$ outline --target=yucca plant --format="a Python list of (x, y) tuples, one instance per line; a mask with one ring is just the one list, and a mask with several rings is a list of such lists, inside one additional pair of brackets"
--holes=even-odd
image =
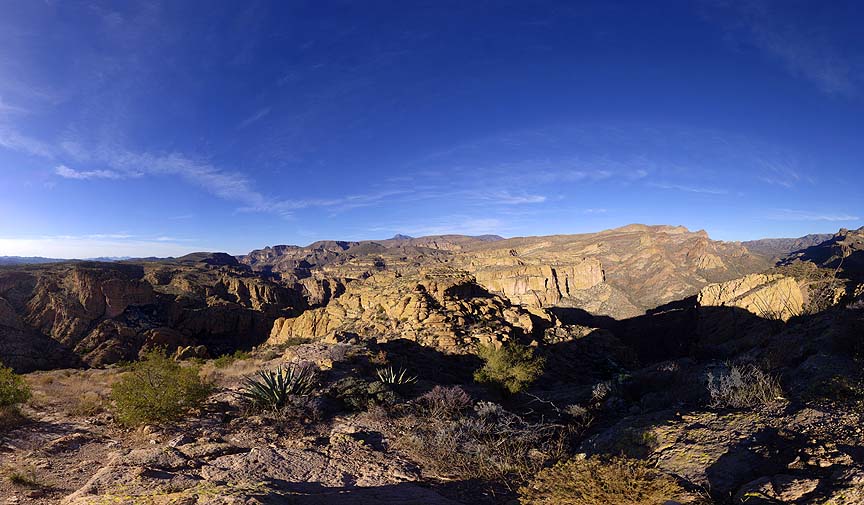
[(417, 381), (417, 377), (409, 375), (407, 369), (400, 367), (396, 370), (391, 366), (384, 368), (380, 368), (377, 370), (377, 374), (381, 382), (389, 385), (398, 386), (402, 386), (412, 384)]
[(280, 366), (275, 370), (260, 370), (252, 376), (244, 378), (239, 394), (255, 407), (273, 410), (278, 410), (284, 407), (292, 396), (308, 396), (314, 391), (317, 381), (316, 372), (313, 367), (306, 365), (290, 364), (284, 367)]

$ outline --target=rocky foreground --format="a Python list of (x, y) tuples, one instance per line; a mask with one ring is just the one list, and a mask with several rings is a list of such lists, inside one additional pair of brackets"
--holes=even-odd
[[(593, 461), (613, 455), (649, 465), (653, 478), (670, 482), (664, 501), (685, 504), (864, 504), (864, 377), (860, 361), (864, 360), (864, 230), (846, 231), (786, 256), (777, 267), (740, 244), (719, 243), (680, 228), (634, 226), (593, 235), (515, 239), (445, 237), (271, 248), (237, 259), (223, 255), (197, 255), (177, 260), (111, 264), (85, 263), (15, 267), (0, 271), (0, 359), (25, 374), (34, 396), (16, 413), (0, 415), (0, 503), (455, 503), (592, 503), (537, 500), (557, 481), (536, 476), (559, 462)], [(132, 426), (120, 423), (111, 387), (129, 374), (127, 365), (115, 364), (153, 347), (167, 347), (186, 368), (200, 366), (200, 378), (214, 386), (206, 400), (176, 421)], [(254, 409), (240, 393), (249, 374), (293, 363), (315, 370), (315, 388), (278, 412)], [(542, 361), (542, 369), (514, 389), (476, 375), (489, 362), (481, 350), (521, 346)], [(404, 370), (417, 380), (399, 384), (386, 380), (386, 369)], [(221, 354), (254, 347), (251, 353), (213, 359)]]

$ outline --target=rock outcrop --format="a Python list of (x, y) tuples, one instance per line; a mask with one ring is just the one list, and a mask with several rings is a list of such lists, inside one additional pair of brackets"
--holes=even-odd
[(501, 342), (524, 336), (531, 336), (543, 326), (552, 325), (552, 317), (541, 311), (530, 312), (517, 306), (512, 306), (508, 300), (489, 293), (475, 282), (474, 278), (457, 270), (442, 268), (438, 269), (424, 269), (406, 275), (382, 272), (348, 285), (344, 293), (324, 307), (307, 311), (294, 318), (281, 318), (276, 321), (268, 343), (277, 344), (290, 339), (322, 339), (332, 341), (351, 338), (358, 335), (381, 341), (400, 338), (413, 340), (423, 345), (450, 352), (469, 352), (476, 343)]
[(511, 266), (491, 265), (474, 270), (477, 281), (491, 291), (501, 293), (514, 303), (534, 307), (556, 306), (564, 299), (572, 299), (578, 291), (587, 290), (605, 281), (602, 266), (598, 260), (590, 259), (575, 264), (563, 265), (540, 264), (536, 265), (524, 264)]
[(764, 319), (777, 319), (786, 321), (792, 317), (802, 314), (804, 306), (804, 298), (798, 283), (792, 278), (777, 274), (752, 274), (739, 279), (721, 283), (712, 284), (700, 290), (697, 299), (698, 304), (703, 307), (737, 307), (748, 311)]

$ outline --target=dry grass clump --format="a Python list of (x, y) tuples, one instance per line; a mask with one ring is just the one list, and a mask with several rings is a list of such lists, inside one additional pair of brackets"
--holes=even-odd
[(77, 397), (69, 410), (70, 414), (80, 417), (90, 417), (98, 415), (106, 410), (106, 400), (98, 393), (94, 391), (85, 391)]
[(670, 500), (680, 499), (685, 493), (674, 478), (661, 472), (644, 461), (622, 457), (603, 458), (598, 456), (586, 459), (572, 459), (543, 470), (527, 485), (519, 489), (520, 503), (526, 505), (660, 505)]
[(769, 404), (783, 397), (783, 392), (777, 379), (753, 365), (728, 365), (727, 369), (718, 373), (708, 372), (707, 377), (707, 387), (711, 400), (709, 405), (713, 408), (749, 408)]
[(450, 418), (459, 416), (472, 407), (474, 401), (460, 386), (444, 387), (437, 385), (428, 392), (417, 399), (416, 403), (419, 408), (426, 412), (429, 417), (436, 418)]
[(37, 489), (44, 487), (36, 475), (35, 469), (27, 465), (23, 466), (12, 466), (10, 465), (0, 469), (0, 475), (6, 481), (16, 487), (22, 488)]
[[(492, 403), (482, 402), (475, 406), (474, 412), (467, 415), (459, 415), (455, 406), (461, 404), (462, 399), (458, 397), (452, 407), (428, 409), (428, 400), (419, 412), (402, 417), (395, 420), (399, 432), (393, 437), (395, 447), (408, 455), (425, 469), (440, 477), (468, 480), (476, 479), (497, 482), (509, 487), (515, 487), (532, 476), (545, 465), (560, 458), (565, 452), (569, 434), (564, 426), (530, 423)], [(444, 412), (452, 412), (454, 416), (438, 415)]]

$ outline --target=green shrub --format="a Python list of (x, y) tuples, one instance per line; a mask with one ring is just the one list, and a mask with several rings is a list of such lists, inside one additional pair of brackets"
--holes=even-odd
[(314, 391), (317, 384), (317, 376), (316, 371), (312, 366), (293, 364), (284, 367), (280, 366), (275, 370), (260, 370), (252, 376), (245, 378), (239, 394), (248, 401), (256, 408), (276, 411), (286, 406), (292, 396), (308, 396)]
[(553, 467), (542, 470), (530, 483), (519, 490), (521, 505), (662, 505), (668, 501), (683, 498), (684, 492), (674, 478), (661, 472), (644, 461), (620, 457), (606, 458), (595, 457), (581, 460), (575, 459), (560, 463)]
[(31, 394), (29, 387), (21, 376), (14, 373), (12, 369), (0, 365), (0, 408), (9, 407), (25, 402), (30, 398)]
[(168, 357), (160, 350), (151, 350), (144, 355), (140, 361), (132, 364), (129, 369), (112, 388), (112, 400), (116, 403), (115, 416), (120, 423), (130, 426), (145, 423), (169, 421), (180, 417), (192, 409), (200, 406), (209, 394), (211, 387), (199, 377), (199, 366), (184, 366)]
[(492, 345), (483, 345), (478, 348), (478, 355), (485, 363), (483, 367), (474, 373), (474, 378), (477, 382), (494, 384), (514, 394), (522, 391), (542, 374), (545, 361), (542, 357), (534, 356), (534, 348), (512, 343), (499, 347)]
[(220, 369), (226, 368), (231, 365), (236, 361), (250, 359), (251, 355), (247, 352), (241, 350), (237, 350), (232, 354), (224, 354), (220, 356), (213, 361), (215, 368)]
[(393, 405), (397, 402), (398, 396), (388, 385), (380, 381), (370, 382), (354, 376), (349, 376), (334, 382), (329, 391), (330, 396), (342, 402), (346, 408), (356, 411), (362, 411), (377, 407)]

